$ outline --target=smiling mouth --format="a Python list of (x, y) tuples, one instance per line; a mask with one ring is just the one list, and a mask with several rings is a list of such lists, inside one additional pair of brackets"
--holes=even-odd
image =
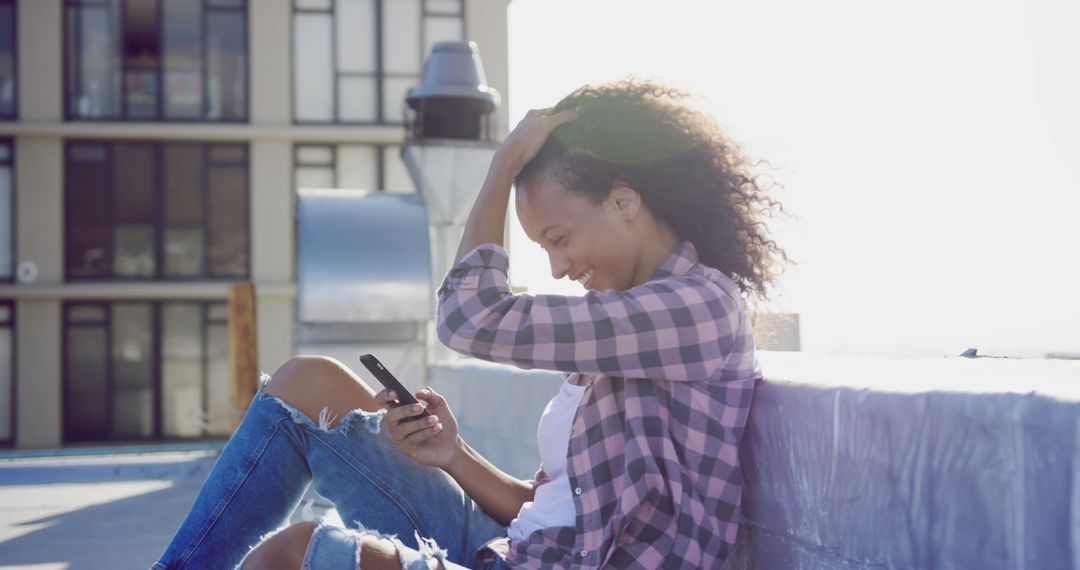
[(575, 280), (585, 288), (590, 290), (592, 287), (592, 282), (595, 276), (595, 267), (590, 267), (576, 277)]

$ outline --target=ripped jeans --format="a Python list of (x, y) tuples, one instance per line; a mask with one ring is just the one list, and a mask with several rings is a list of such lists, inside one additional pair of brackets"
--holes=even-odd
[(304, 558), (303, 570), (344, 570), (362, 568), (359, 539), (366, 534), (388, 538), (397, 546), (403, 569), (426, 568), (433, 557), (447, 568), (506, 568), (505, 562), (477, 563), (475, 550), (490, 539), (506, 535), (506, 528), (483, 512), (449, 475), (439, 469), (424, 466), (402, 455), (379, 428), (384, 412), (370, 413), (359, 409), (349, 412), (334, 429), (326, 429), (331, 422), (323, 413), (318, 423), (276, 397), (264, 392), (265, 376), (243, 419), (218, 458), (189, 513), (153, 570), (236, 568), (253, 547), (282, 527), (311, 483), (317, 493), (332, 502), (348, 529), (318, 523)]

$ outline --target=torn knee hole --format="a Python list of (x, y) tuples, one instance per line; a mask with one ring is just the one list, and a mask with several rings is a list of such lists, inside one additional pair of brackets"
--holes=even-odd
[(359, 422), (371, 433), (376, 434), (380, 433), (382, 419), (385, 414), (386, 410), (371, 412), (358, 408), (350, 411), (334, 426), (334, 422), (338, 419), (338, 414), (332, 411), (329, 406), (324, 406), (320, 412), (317, 420), (311, 420), (302, 411), (275, 395), (266, 392), (266, 397), (272, 398), (288, 413), (293, 421), (298, 424), (310, 424), (327, 433), (337, 433), (348, 434), (353, 424)]
[(363, 568), (363, 555), (379, 557), (384, 562), (397, 564), (403, 569), (411, 570), (422, 568), (433, 570), (444, 568), (447, 551), (439, 547), (433, 539), (424, 538), (415, 533), (419, 549), (415, 550), (407, 547), (393, 534), (388, 535), (372, 530), (362, 528), (359, 530), (363, 554), (358, 562), (359, 568)]
[(384, 562), (394, 562), (404, 569), (404, 565), (401, 555), (401, 543), (393, 536), (387, 536), (377, 532), (369, 531), (362, 531), (361, 538), (361, 553), (358, 562), (359, 569), (363, 569), (364, 565), (364, 560), (373, 557), (377, 558)]

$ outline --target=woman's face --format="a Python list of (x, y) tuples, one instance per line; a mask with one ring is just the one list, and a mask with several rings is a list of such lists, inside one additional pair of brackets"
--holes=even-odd
[(581, 195), (570, 192), (547, 174), (539, 174), (517, 184), (516, 209), (518, 217), (528, 237), (547, 251), (554, 279), (566, 277), (578, 281), (588, 290), (628, 289), (634, 285), (641, 241), (634, 221), (640, 208), (640, 200), (636, 193), (623, 186), (616, 186), (602, 203), (594, 204)]

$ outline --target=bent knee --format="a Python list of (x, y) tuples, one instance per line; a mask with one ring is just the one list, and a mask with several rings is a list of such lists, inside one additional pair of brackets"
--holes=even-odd
[(315, 390), (321, 392), (333, 389), (335, 385), (342, 385), (346, 388), (357, 383), (356, 375), (339, 361), (331, 357), (314, 355), (302, 355), (292, 357), (279, 367), (270, 378), (266, 385), (267, 391), (275, 394), (288, 392), (295, 388), (299, 388), (308, 391)]
[(283, 380), (298, 377), (313, 376), (321, 376), (328, 373), (332, 374), (338, 372), (348, 373), (348, 368), (337, 359), (322, 355), (297, 355), (291, 357), (283, 363), (271, 377), (271, 382), (275, 379)]
[(378, 409), (374, 402), (374, 391), (343, 363), (331, 357), (312, 355), (290, 357), (268, 380), (265, 387), (266, 393), (277, 397), (298, 409), (314, 421), (318, 421), (323, 414), (340, 419), (351, 410), (359, 408), (369, 411)]

